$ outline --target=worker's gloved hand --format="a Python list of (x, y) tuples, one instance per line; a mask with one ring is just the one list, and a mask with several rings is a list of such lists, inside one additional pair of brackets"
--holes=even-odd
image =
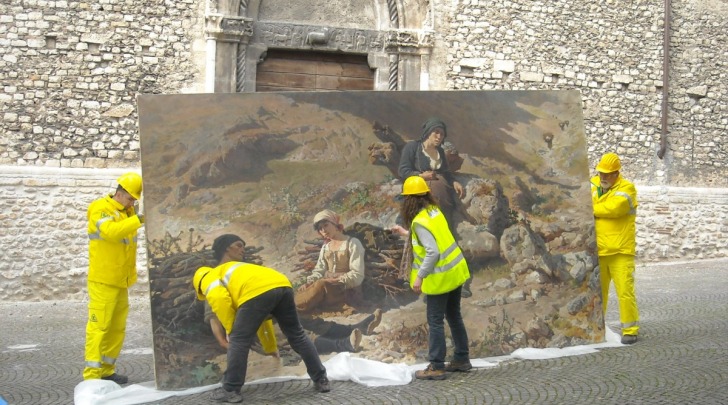
[(133, 204), (134, 213), (138, 216), (141, 223), (145, 222), (144, 214), (142, 213), (143, 207), (140, 201), (135, 201), (134, 206)]

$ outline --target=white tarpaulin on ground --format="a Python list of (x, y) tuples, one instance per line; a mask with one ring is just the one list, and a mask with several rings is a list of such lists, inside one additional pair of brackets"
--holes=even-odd
[[(211, 390), (221, 385), (216, 384), (179, 391), (162, 391), (155, 389), (154, 381), (122, 387), (112, 381), (100, 380), (87, 380), (78, 384), (74, 390), (74, 405), (128, 405), (148, 403), (174, 396), (185, 396)], [(370, 387), (398, 385), (405, 385), (412, 381), (414, 371), (426, 368), (426, 364), (408, 366), (404, 364), (390, 364), (354, 357), (349, 353), (340, 353), (324, 362), (329, 379), (333, 381), (350, 381)], [(606, 328), (605, 343), (560, 348), (548, 348), (544, 349), (524, 348), (514, 351), (512, 355), (470, 360), (474, 367), (479, 368), (494, 367), (504, 360), (517, 359), (538, 360), (592, 353), (602, 348), (622, 346), (619, 335)], [(307, 376), (282, 376), (262, 379), (246, 384), (257, 384), (309, 378)]]

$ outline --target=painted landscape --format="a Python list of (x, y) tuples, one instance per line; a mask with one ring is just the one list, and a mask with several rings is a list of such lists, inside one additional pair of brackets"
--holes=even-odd
[[(145, 95), (138, 98), (154, 346), (156, 382), (159, 389), (172, 389), (217, 383), (225, 366), (225, 350), (216, 342), (206, 321), (204, 303), (196, 300), (191, 278), (198, 266), (215, 266), (210, 247), (216, 236), (232, 232), (246, 241), (246, 260), (273, 268), (287, 275), (295, 287), (301, 286), (315, 265), (322, 242), (312, 225), (315, 213), (328, 208), (339, 214), (347, 234), (360, 240), (366, 251), (366, 277), (362, 286), (363, 303), (334, 311), (322, 308), (312, 319), (353, 326), (376, 311), (382, 322), (362, 337), (356, 356), (384, 362), (413, 364), (427, 362), (427, 327), (424, 301), (409, 290), (401, 263), (406, 241), (389, 230), (397, 223), (402, 180), (398, 174), (400, 154), (406, 142), (421, 139), (423, 122), (434, 116), (447, 123), (446, 153), (455, 178), (465, 188), (465, 196), (457, 201), (452, 226), (472, 272), (471, 296), (461, 301), (473, 358), (503, 355), (524, 347), (561, 347), (602, 342), (605, 336), (599, 289), (587, 156), (580, 93), (573, 91), (443, 91), (439, 92), (325, 92), (174, 95)], [(249, 358), (248, 380), (281, 375), (304, 375), (303, 363), (278, 330), (279, 357), (270, 356), (255, 347)], [(322, 354), (324, 361), (337, 352)]]

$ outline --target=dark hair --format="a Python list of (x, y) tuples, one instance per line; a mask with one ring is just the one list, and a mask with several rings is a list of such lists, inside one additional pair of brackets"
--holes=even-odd
[(237, 235), (231, 234), (225, 234), (216, 238), (213, 243), (212, 248), (214, 253), (214, 257), (217, 262), (220, 262), (225, 252), (229, 246), (238, 241), (242, 241), (245, 246), (245, 241)]
[(411, 224), (413, 220), (421, 210), (431, 205), (438, 206), (436, 201), (430, 192), (425, 194), (413, 195), (405, 195), (400, 212), (404, 224), (403, 225), (406, 229), (410, 229)]

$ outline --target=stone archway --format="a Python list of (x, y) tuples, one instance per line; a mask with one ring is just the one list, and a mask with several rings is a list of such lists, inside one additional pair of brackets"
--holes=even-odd
[[(263, 4), (263, 0), (208, 0), (205, 31), (207, 46), (205, 89), (209, 92), (255, 92), (257, 65), (268, 49), (332, 52), (366, 55), (370, 67), (375, 71), (374, 90), (421, 90), (422, 72), (426, 70), (433, 44), (432, 30), (424, 28), (426, 24), (421, 9), (429, 7), (429, 2), (405, 6), (403, 0), (374, 0), (367, 4), (374, 15), (367, 19), (377, 28), (355, 26), (358, 24), (345, 23), (341, 26), (325, 25), (313, 18), (308, 21), (297, 21), (293, 19), (278, 21), (261, 19), (261, 13), (269, 4)], [(328, 7), (336, 7), (336, 4), (324, 3)], [(312, 7), (311, 2), (306, 2), (306, 7)]]

